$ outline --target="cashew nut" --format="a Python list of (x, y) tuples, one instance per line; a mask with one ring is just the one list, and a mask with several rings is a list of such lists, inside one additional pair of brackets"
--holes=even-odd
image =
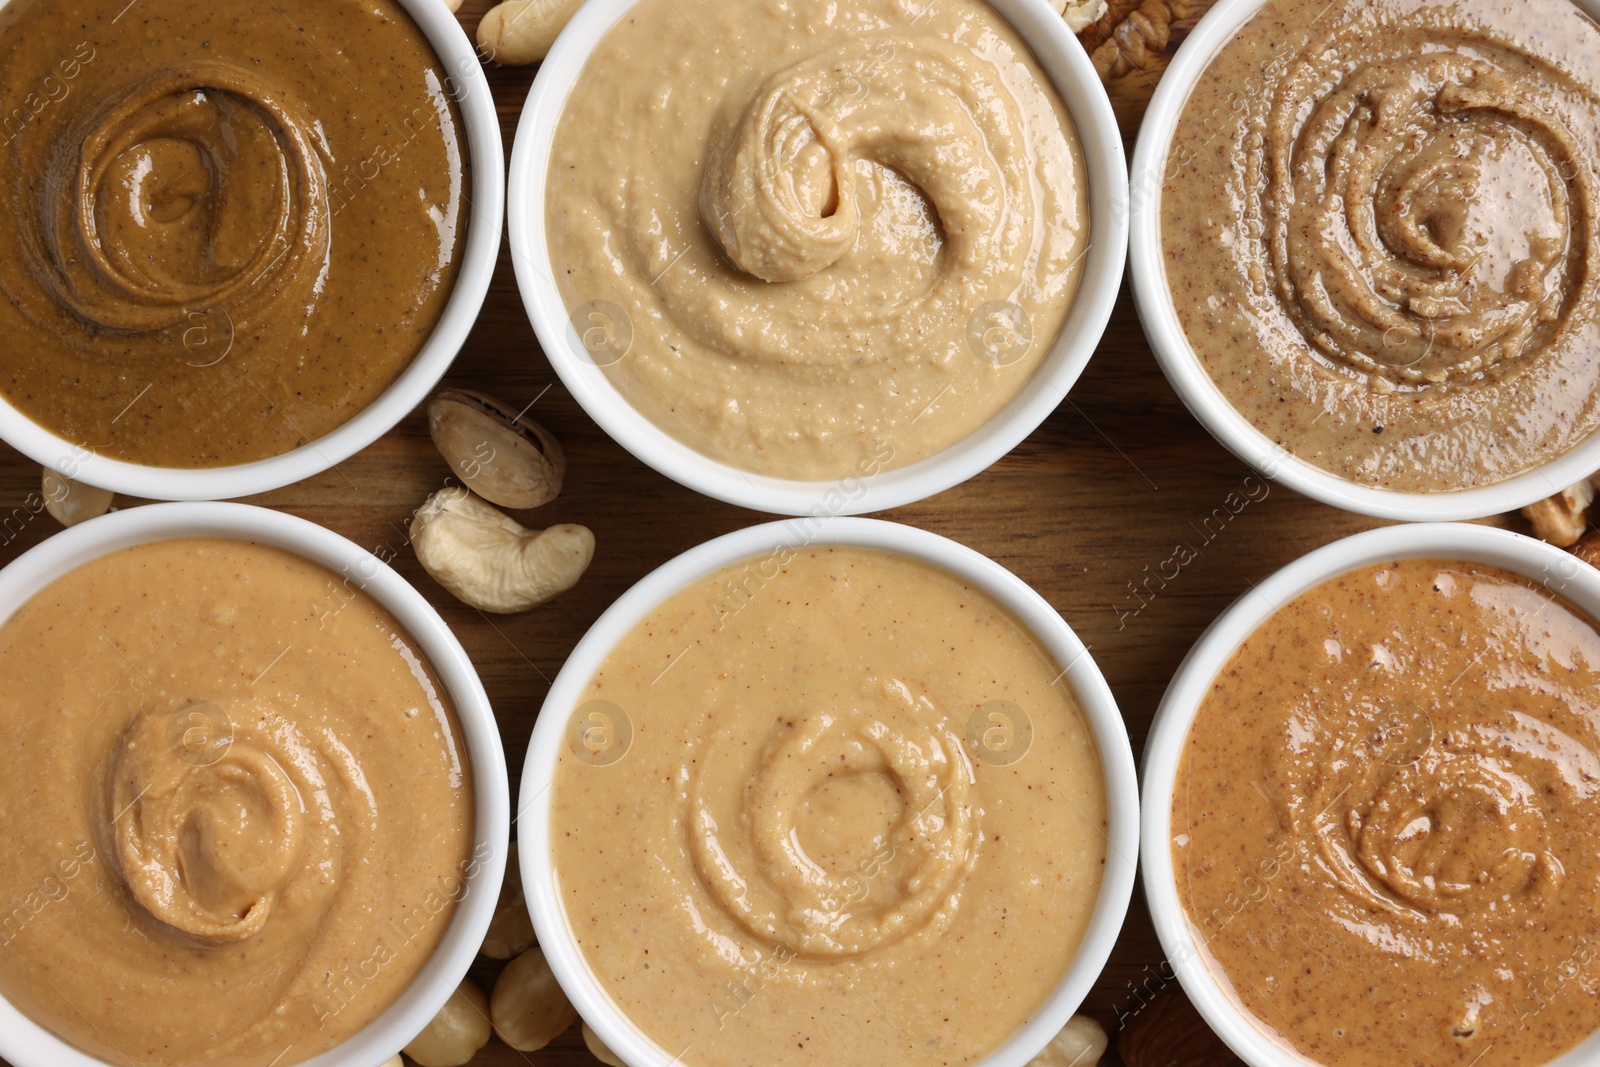
[(488, 1042), (491, 1031), (487, 1000), (479, 988), (469, 980), (464, 979), (440, 1011), (403, 1051), (421, 1067), (458, 1067), (467, 1063)]
[(554, 1038), (568, 1029), (579, 1018), (558, 983), (542, 952), (536, 947), (517, 957), (502, 972), (495, 985), (490, 1004), (490, 1014), (495, 1032), (510, 1047), (524, 1052), (542, 1049)]
[(526, 65), (538, 62), (546, 56), (560, 32), (581, 5), (582, 0), (507, 0), (488, 11), (480, 23), (477, 33), (477, 43), (491, 60), (507, 65)]
[(107, 512), (114, 498), (113, 492), (71, 480), (45, 467), (42, 476), (42, 493), (47, 511), (64, 526), (69, 527)]
[(559, 495), (566, 467), (564, 453), (556, 439), (543, 428), (500, 401), (480, 393), (463, 390), (446, 390), (437, 395), (428, 408), (429, 431), (435, 446), (466, 486), (489, 502), (506, 508), (525, 509), (545, 504)]
[(494, 959), (513, 959), (535, 944), (535, 934), (522, 890), (517, 855), (517, 846), (513, 842), (508, 855), (506, 872), (494, 914), (481, 949), (481, 954)]
[(592, 1055), (602, 1063), (606, 1064), (610, 1067), (626, 1067), (622, 1060), (602, 1042), (586, 1022), (582, 1025), (582, 1033), (584, 1041)]
[(443, 0), (448, 10), (453, 13), (458, 12), (464, 0)]
[(404, 1067), (404, 1062), (401, 1055), (397, 1054), (384, 1063), (381, 1067)]
[(1571, 486), (1557, 494), (1523, 508), (1521, 513), (1531, 522), (1535, 536), (1559, 547), (1570, 547), (1582, 536), (1586, 528), (1586, 511), (1594, 499), (1595, 491), (1590, 482), (1584, 481)]
[(1074, 1015), (1048, 1045), (1030, 1061), (1027, 1067), (1096, 1067), (1108, 1046), (1108, 1037), (1101, 1025), (1092, 1018), (1082, 1015)]
[(409, 527), (415, 553), (424, 570), (459, 599), (484, 611), (505, 614), (528, 610), (571, 588), (585, 571), (593, 556), (594, 536), (584, 526), (565, 524), (538, 531), (528, 530), (474, 494), (459, 487), (448, 487), (433, 494), (418, 510)]

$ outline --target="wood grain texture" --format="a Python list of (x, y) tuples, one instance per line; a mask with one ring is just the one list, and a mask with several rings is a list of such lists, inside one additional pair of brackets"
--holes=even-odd
[[(939, 497), (880, 516), (935, 531), (983, 552), (1020, 576), (1055, 606), (1088, 644), (1120, 703), (1137, 756), (1167, 681), (1194, 640), (1217, 614), (1272, 571), (1313, 548), (1381, 523), (1326, 507), (1278, 486), (1234, 516), (1223, 505), (1253, 472), (1226, 452), (1189, 416), (1158, 370), (1124, 288), (1107, 336), (1082, 379), (1059, 409), (1014, 452), (985, 473)], [(438, 608), (476, 662), (501, 724), (515, 798), (527, 741), (548, 685), (579, 638), (613, 600), (656, 566), (705, 540), (768, 518), (703, 498), (653, 472), (606, 437), (560, 385), (533, 337), (504, 246), (484, 311), (447, 381), (524, 405), (563, 441), (569, 460), (566, 490), (558, 500), (521, 518), (536, 525), (579, 521), (595, 530), (598, 545), (593, 566), (574, 592), (526, 615), (491, 619), (457, 602), (423, 573), (405, 544), (408, 516), (448, 475), (417, 412), (371, 447), (319, 477), (249, 500), (313, 520), (367, 547), (392, 549), (396, 568)], [(1085, 1008), (1113, 1035), (1163, 982), (1163, 958), (1138, 890), (1125, 929)], [(16, 453), (0, 445), (0, 564), (57, 530), (49, 516), (27, 514), (42, 472)], [(524, 1055), (494, 1040), (471, 1062), (479, 1067), (586, 1067), (594, 1063), (575, 1028), (546, 1050)], [(1110, 85), (1129, 149), (1165, 58)], [(508, 151), (533, 69), (488, 68)], [(1169, 54), (1207, 3), (1190, 3), (1173, 28)], [(1169, 579), (1159, 574), (1179, 545), (1193, 549), (1194, 559)], [(461, 15), (470, 36), (489, 0), (467, 0)], [(487, 992), (500, 965), (482, 960), (472, 973)]]

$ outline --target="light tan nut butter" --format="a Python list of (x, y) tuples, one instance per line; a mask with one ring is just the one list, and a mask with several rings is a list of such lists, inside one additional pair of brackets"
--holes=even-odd
[(926, 564), (895, 555), (844, 549), (781, 549), (698, 581), (652, 612), (607, 656), (574, 710), (552, 790), (552, 840), (561, 899), (587, 961), (618, 1006), (663, 1048), (682, 1049), (689, 1067), (836, 1065), (844, 1067), (974, 1063), (1012, 1035), (1050, 995), (1075, 955), (1095, 904), (1105, 865), (1105, 792), (1096, 745), (1058, 666), (1008, 614), (977, 590)]
[(1600, 1028), (1595, 988), (1600, 965), (1593, 906), (1600, 881), (1600, 639), (1596, 625), (1541, 584), (1484, 564), (1413, 558), (1357, 570), (1303, 593), (1264, 622), (1219, 672), (1191, 727), (1174, 788), (1171, 847), (1179, 895), (1208, 963), (1261, 1029), (1315, 1062), (1333, 1067), (1387, 1067), (1402, 1062), (1447, 1067), (1533, 1067), (1547, 1063)]
[(555, 278), (588, 357), (647, 419), (689, 447), (737, 468), (780, 477), (819, 480), (917, 462), (967, 437), (1008, 404), (1038, 371), (1071, 310), (1090, 237), (1084, 164), (1075, 127), (1045, 73), (1016, 32), (982, 0), (932, 0), (913, 9), (898, 0), (773, 4), (763, 0), (642, 0), (597, 46), (561, 115), (549, 168), (546, 219)]
[(1600, 429), (1600, 75), (1600, 27), (1571, 0), (1335, 0), (1330, 4), (1269, 0), (1214, 57), (1183, 108), (1161, 185), (1161, 241), (1170, 291), (1187, 341), (1228, 402), (1272, 441), (1317, 467), (1364, 485), (1418, 492), (1458, 490), (1497, 483), (1561, 455)]
[(0, 993), (27, 1016), (92, 1056), (149, 1067), (284, 1067), (331, 1049), (375, 1019), (418, 975), (443, 935), (472, 873), (473, 793), (460, 726), (435, 674), (405, 631), (361, 589), (359, 576), (339, 575), (283, 551), (239, 541), (181, 538), (117, 551), (58, 578), (0, 626), (0, 807), (9, 828), (0, 859)]

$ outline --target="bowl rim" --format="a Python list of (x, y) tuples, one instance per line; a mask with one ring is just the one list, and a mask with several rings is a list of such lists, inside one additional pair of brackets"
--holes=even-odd
[(987, 0), (1018, 32), (1050, 78), (1076, 126), (1085, 161), (1091, 234), (1079, 289), (1053, 348), (1017, 396), (975, 432), (935, 454), (905, 466), (814, 481), (783, 479), (748, 472), (695, 451), (645, 418), (614, 387), (604, 371), (582, 355), (583, 347), (556, 286), (546, 236), (544, 208), (548, 166), (556, 128), (570, 93), (595, 47), (636, 0), (588, 0), (563, 30), (542, 65), (526, 100), (513, 143), (509, 175), (508, 232), (519, 293), (544, 353), (566, 387), (602, 429), (633, 456), (672, 480), (716, 500), (777, 515), (857, 514), (899, 506), (929, 497), (972, 478), (1010, 452), (1057, 408), (1081, 375), (1101, 341), (1119, 292), (1126, 256), (1128, 221), (1125, 207), (1127, 168), (1121, 134), (1107, 93), (1087, 55), (1046, 0)]
[(439, 319), (416, 354), (390, 386), (349, 419), (318, 438), (276, 456), (228, 466), (204, 468), (159, 467), (112, 458), (63, 437), (33, 420), (0, 394), (0, 437), (34, 462), (65, 477), (128, 496), (167, 501), (192, 501), (234, 498), (268, 491), (323, 473), (376, 441), (421, 403), (448, 370), (475, 323), (489, 289), (499, 250), (504, 209), (504, 153), (494, 101), (475, 49), (452, 12), (435, 0), (396, 0), (423, 33), (445, 72), (445, 90), (457, 104), (470, 163), (470, 186), (462, 195), (464, 212), (470, 212), (457, 275)]
[[(1177, 318), (1161, 248), (1161, 200), (1172, 139), (1191, 92), (1219, 50), (1268, 0), (1220, 0), (1201, 17), (1159, 80), (1140, 128), (1131, 163), (1129, 263), (1132, 294), (1143, 331), (1164, 373), (1186, 408), (1227, 451), (1293, 490), (1343, 510), (1392, 520), (1443, 521), (1475, 519), (1516, 509), (1558, 492), (1600, 470), (1600, 431), (1543, 464), (1483, 487), (1430, 493), (1393, 490), (1359, 483), (1319, 468), (1278, 445), (1232, 406), (1202, 365)], [(1572, 0), (1579, 8), (1600, 19), (1600, 0)], [(1263, 465), (1274, 456), (1273, 470)]]
[[(341, 1044), (299, 1063), (300, 1067), (379, 1067), (416, 1036), (444, 1004), (475, 959), (497, 904), (508, 850), (510, 794), (502, 744), (492, 707), (469, 657), (441, 616), (415, 588), (381, 559), (342, 536), (305, 519), (261, 507), (235, 503), (191, 502), (145, 505), (107, 514), (54, 534), (0, 569), (0, 624), (55, 579), (103, 556), (134, 546), (179, 538), (200, 537), (245, 541), (275, 547), (348, 576), (397, 620), (421, 650), (454, 703), (473, 772), (475, 811), (474, 848), (466, 873), (466, 886), (440, 944), (413, 981), (388, 1008)], [(115, 1067), (65, 1041), (0, 997), (0, 1056), (19, 1067)]]
[(1048, 999), (1030, 1020), (974, 1067), (1022, 1067), (1066, 1024), (1103, 970), (1123, 926), (1134, 883), (1139, 829), (1138, 786), (1130, 742), (1116, 700), (1088, 649), (1056, 610), (1018, 576), (971, 548), (931, 532), (879, 519), (837, 518), (778, 520), (725, 534), (678, 555), (636, 583), (596, 621), (569, 656), (544, 701), (527, 750), (517, 816), (521, 881), (541, 948), (572, 1004), (608, 1047), (632, 1067), (671, 1067), (679, 1061), (635, 1026), (599, 983), (576, 943), (560, 897), (558, 876), (550, 860), (551, 783), (571, 713), (592, 675), (620, 640), (655, 608), (692, 583), (738, 562), (791, 550), (824, 547), (877, 549), (919, 561), (971, 584), (1004, 607), (1064, 670), (1099, 751), (1107, 796), (1107, 863), (1092, 916), (1071, 965)]
[[(1421, 523), (1380, 528), (1346, 537), (1299, 557), (1241, 595), (1211, 623), (1184, 658), (1163, 695), (1148, 734), (1142, 758), (1141, 869), (1146, 902), (1166, 961), (1164, 977), (1175, 977), (1212, 1030), (1250, 1067), (1321, 1067), (1317, 1063), (1278, 1041), (1243, 1007), (1213, 969), (1202, 941), (1179, 900), (1171, 848), (1171, 807), (1177, 770), (1193, 723), (1213, 681), (1243, 641), (1283, 605), (1323, 583), (1363, 567), (1402, 559), (1440, 558), (1492, 564), (1527, 577), (1596, 620), (1600, 620), (1600, 572), (1563, 550), (1519, 533), (1477, 524)], [(1600, 1048), (1599, 1032), (1551, 1063), (1551, 1067), (1573, 1067), (1593, 1063)]]

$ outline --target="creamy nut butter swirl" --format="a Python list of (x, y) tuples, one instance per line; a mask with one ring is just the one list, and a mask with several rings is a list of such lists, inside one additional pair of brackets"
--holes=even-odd
[(1188, 340), (1231, 403), (1269, 436), (1313, 464), (1363, 483), (1415, 491), (1450, 490), (1494, 483), (1560, 454), (1600, 427), (1596, 401), (1600, 302), (1600, 29), (1569, 0), (1524, 0), (1442, 5), (1413, 0), (1317, 5), (1270, 0), (1222, 50), (1196, 86), (1179, 123), (1162, 196), (1162, 239), (1170, 287)]
[(549, 173), (547, 220), (555, 278), (590, 355), (631, 403), (671, 436), (733, 466), (776, 476), (818, 479), (916, 461), (965, 438), (1008, 403), (1039, 368), (1070, 310), (1089, 237), (1086, 182), (1075, 128), (1046, 76), (1013, 29), (980, 0), (773, 3), (769, 0), (642, 0), (600, 43), (575, 87), (558, 126)]
[(0, 812), (10, 829), (0, 869), (0, 992), (28, 1016), (89, 1053), (113, 1063), (255, 1067), (298, 1063), (334, 1046), (381, 1014), (420, 971), (444, 933), (475, 866), (471, 775), (454, 710), (412, 641), (362, 590), (359, 574), (335, 574), (279, 550), (233, 541), (177, 540), (115, 552), (57, 580), (0, 627)]
[(993, 1050), (1030, 1018), (1058, 984), (1074, 956), (1096, 902), (1104, 870), (1105, 789), (1095, 742), (1056, 665), (1006, 612), (976, 590), (918, 561), (865, 550), (777, 550), (697, 582), (658, 608), (611, 652), (575, 709), (551, 795), (554, 859), (562, 900), (585, 955), (621, 1009), (662, 1046), (696, 1067), (773, 1064), (967, 1064)]
[(1545, 1064), (1600, 1028), (1600, 928), (1592, 910), (1600, 875), (1600, 639), (1594, 622), (1528, 579), (1486, 565), (1423, 558), (1356, 571), (1298, 597), (1265, 622), (1218, 675), (1191, 728), (1173, 798), (1173, 853), (1179, 893), (1209, 960), (1259, 1024), (1316, 1062), (1338, 1067), (1375, 1067), (1397, 1063), (1498, 1067)]
[(0, 329), (12, 340), (0, 376), (0, 392), (32, 419), (84, 448), (134, 462), (164, 466), (207, 467), (267, 458), (326, 434), (378, 397), (413, 359), (443, 310), (464, 229), (464, 159), (447, 77), (423, 36), (394, 0), (341, 0), (276, 8), (187, 0), (165, 0), (132, 8), (107, 0), (17, 0), (0, 9), (0, 130), (7, 148), (0, 172), (0, 200), (15, 223), (0, 235)]

